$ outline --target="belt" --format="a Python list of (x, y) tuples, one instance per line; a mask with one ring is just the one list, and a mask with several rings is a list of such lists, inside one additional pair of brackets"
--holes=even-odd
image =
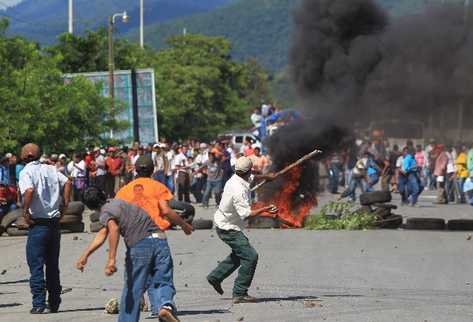
[(153, 233), (149, 236), (146, 238), (159, 239), (167, 239), (165, 233), (160, 231), (161, 232), (155, 232)]
[(55, 225), (59, 224), (59, 217), (56, 217), (54, 218), (49, 219), (45, 218), (33, 218), (34, 225), (46, 226)]

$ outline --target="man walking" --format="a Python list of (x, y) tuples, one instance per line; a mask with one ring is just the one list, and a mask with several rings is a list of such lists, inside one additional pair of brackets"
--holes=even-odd
[[(40, 148), (34, 144), (27, 144), (22, 148), (21, 157), (26, 164), (20, 175), (19, 184), (20, 191), (23, 197), (25, 219), (29, 226), (29, 230), (26, 248), (27, 261), (30, 271), (30, 286), (33, 297), (33, 307), (30, 312), (31, 314), (54, 313), (58, 311), (61, 301), (60, 295), (62, 290), (60, 282), (59, 267), (60, 242), (61, 236), (59, 226), (59, 220), (61, 216), (61, 193), (63, 189), (63, 207), (67, 208), (71, 193), (72, 183), (67, 177), (57, 171), (56, 166), (42, 164), (38, 161), (40, 157)], [(46, 292), (47, 290), (49, 307), (46, 306)], [(46, 266), (46, 281), (44, 274), (44, 266)]]
[(233, 289), (233, 304), (255, 302), (256, 299), (248, 295), (248, 290), (252, 282), (255, 272), (258, 260), (258, 255), (256, 251), (250, 244), (248, 239), (243, 233), (243, 220), (259, 215), (265, 212), (276, 214), (277, 210), (273, 205), (255, 210), (252, 210), (250, 204), (250, 182), (251, 170), (253, 166), (251, 160), (247, 157), (240, 157), (236, 162), (235, 169), (235, 173), (228, 181), (225, 186), (221, 201), (214, 217), (217, 233), (220, 239), (232, 249), (232, 253), (213, 270), (207, 277), (208, 281), (221, 296), (224, 292), (220, 284), (236, 270), (240, 267)]

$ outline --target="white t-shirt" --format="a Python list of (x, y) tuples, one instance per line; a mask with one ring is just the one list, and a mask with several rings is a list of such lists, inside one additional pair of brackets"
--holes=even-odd
[(97, 168), (96, 176), (101, 176), (106, 175), (107, 172), (106, 169), (105, 157), (102, 155), (98, 155), (100, 156), (97, 156), (95, 161)]
[(187, 157), (182, 153), (177, 154), (174, 159), (175, 166), (178, 170), (178, 172), (186, 172), (186, 169), (183, 168), (187, 166)]
[[(81, 177), (85, 177), (86, 175), (86, 165), (84, 160), (79, 161), (81, 162), (76, 163), (72, 162), (71, 170), (70, 175), (75, 178)], [(68, 167), (69, 169), (69, 164)]]
[(168, 168), (168, 172), (166, 175), (170, 176), (172, 175), (174, 170), (175, 170), (175, 156), (174, 151), (171, 150), (166, 153), (166, 157), (168, 160), (169, 167)]

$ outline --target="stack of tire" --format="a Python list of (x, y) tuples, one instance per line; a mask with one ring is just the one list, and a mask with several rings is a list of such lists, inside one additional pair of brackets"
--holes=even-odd
[(92, 232), (97, 232), (103, 227), (100, 223), (99, 220), (100, 216), (100, 212), (98, 211), (94, 211), (90, 216), (90, 224), (89, 231)]
[[(82, 221), (82, 215), (84, 210), (84, 206), (82, 202), (71, 202), (68, 207), (64, 212), (64, 216), (60, 219), (61, 231), (63, 233), (76, 233), (84, 231), (84, 225)], [(20, 227), (26, 227), (26, 223), (24, 218), (22, 209), (17, 209), (10, 212), (3, 217), (0, 226), (0, 233), (6, 232), (10, 236), (25, 236), (29, 233), (27, 229), (20, 229)]]
[(377, 216), (376, 226), (380, 228), (387, 229), (396, 229), (401, 227), (403, 223), (403, 216), (394, 214), (391, 211), (397, 209), (397, 206), (390, 204), (392, 197), (390, 191), (375, 191), (373, 192), (366, 192), (360, 195), (360, 203), (365, 211), (373, 214)]
[(83, 203), (79, 201), (74, 202), (70, 202), (67, 209), (64, 212), (64, 216), (60, 219), (61, 231), (63, 233), (77, 233), (84, 232), (83, 214), (85, 207)]

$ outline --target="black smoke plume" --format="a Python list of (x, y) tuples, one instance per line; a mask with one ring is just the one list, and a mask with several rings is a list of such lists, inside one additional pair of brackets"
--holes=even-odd
[[(267, 142), (273, 161), (273, 170), (277, 171), (317, 147), (324, 150), (324, 157), (348, 147), (353, 142), (352, 131), (356, 125), (366, 127), (374, 120), (417, 120), (428, 126), (440, 129), (458, 125), (456, 118), (459, 106), (470, 106), (473, 102), (473, 43), (471, 35), (473, 15), (461, 5), (434, 5), (426, 7), (425, 11), (397, 19), (391, 18), (372, 0), (304, 0), (293, 16), (295, 24), (289, 58), (292, 77), (303, 106), (304, 119), (279, 129)], [(302, 168), (303, 173), (299, 191), (303, 195), (314, 196), (316, 188), (314, 184), (316, 162), (308, 162)], [(268, 200), (286, 181), (278, 180), (264, 188), (261, 194), (263, 201)], [(464, 119), (473, 119), (473, 109), (464, 108)], [(298, 198), (298, 193), (291, 198)]]

